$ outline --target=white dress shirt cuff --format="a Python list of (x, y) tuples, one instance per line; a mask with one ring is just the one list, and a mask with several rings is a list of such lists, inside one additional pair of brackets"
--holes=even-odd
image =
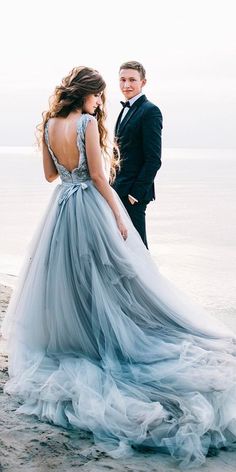
[(139, 202), (138, 201), (136, 198), (129, 194), (128, 197), (131, 197), (135, 202)]

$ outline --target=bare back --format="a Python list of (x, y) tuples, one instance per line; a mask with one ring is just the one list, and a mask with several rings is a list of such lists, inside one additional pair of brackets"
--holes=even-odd
[(50, 119), (48, 125), (48, 130), (50, 147), (58, 162), (71, 172), (79, 166), (80, 156), (79, 150), (77, 144), (77, 122), (81, 115), (82, 114), (76, 113), (70, 114), (67, 118), (57, 117)]

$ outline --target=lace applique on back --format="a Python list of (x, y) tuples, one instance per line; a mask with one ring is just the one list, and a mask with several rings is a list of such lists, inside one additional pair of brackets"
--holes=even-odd
[(50, 154), (56, 167), (59, 174), (63, 182), (71, 182), (84, 181), (90, 179), (90, 177), (87, 162), (85, 140), (85, 134), (87, 126), (90, 121), (97, 119), (91, 115), (87, 114), (82, 114), (77, 123), (77, 145), (80, 155), (79, 165), (74, 170), (70, 171), (63, 165), (59, 163), (50, 146), (49, 133), (48, 126), (48, 122), (46, 123), (45, 128), (45, 140)]

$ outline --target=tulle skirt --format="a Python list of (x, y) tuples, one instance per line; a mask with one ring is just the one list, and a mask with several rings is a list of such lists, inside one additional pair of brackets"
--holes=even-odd
[(236, 335), (190, 300), (161, 275), (131, 222), (119, 198), (114, 192), (129, 234), (125, 242), (120, 235), (111, 209), (90, 180), (77, 184), (63, 184), (56, 187), (45, 215), (31, 244), (20, 278), (18, 287), (11, 301), (2, 331), (8, 342), (10, 378), (5, 387), (6, 392), (17, 397), (21, 405), (16, 412), (36, 416), (42, 420), (67, 428), (79, 428), (92, 432), (99, 448), (116, 458), (132, 454), (143, 447), (169, 453), (184, 467), (200, 466), (210, 448), (233, 447), (236, 440)]

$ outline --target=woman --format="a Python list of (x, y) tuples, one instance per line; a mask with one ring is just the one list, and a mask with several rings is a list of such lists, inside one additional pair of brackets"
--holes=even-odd
[(104, 174), (101, 152), (106, 155), (106, 131), (104, 126), (105, 84), (98, 71), (85, 67), (74, 68), (56, 89), (42, 125), (43, 162), (46, 179), (51, 182), (60, 175), (62, 183), (56, 187), (48, 209), (34, 240), (22, 273), (18, 290), (12, 299), (4, 325), (4, 332), (9, 338), (9, 379), (5, 390), (19, 399), (22, 404), (18, 411), (64, 427), (82, 428), (92, 432), (98, 445), (113, 457), (120, 457), (144, 446), (170, 453), (183, 467), (198, 466), (204, 462), (206, 455), (223, 447), (232, 446), (236, 439), (236, 337), (230, 330), (192, 303), (165, 279), (158, 271), (115, 192), (110, 187)]

